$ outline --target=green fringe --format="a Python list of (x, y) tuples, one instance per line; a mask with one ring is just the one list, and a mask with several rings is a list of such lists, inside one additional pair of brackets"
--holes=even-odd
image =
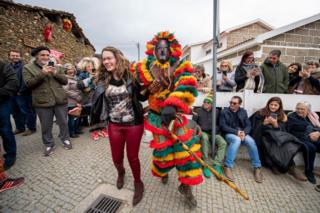
[[(185, 145), (190, 148), (191, 146), (199, 141), (198, 137), (193, 136), (191, 140), (187, 142), (185, 142)], [(174, 147), (174, 151), (177, 152), (185, 151), (182, 147), (180, 143), (177, 143), (173, 145)]]
[(174, 149), (171, 147), (173, 146), (169, 147), (168, 147), (164, 149), (159, 151), (159, 150), (154, 149), (153, 152), (153, 156), (158, 157), (164, 157), (174, 152)]
[(151, 112), (148, 112), (148, 114), (147, 119), (149, 123), (158, 128), (162, 127), (161, 126), (161, 122), (162, 122), (160, 115), (155, 114)]
[(196, 88), (192, 86), (182, 85), (178, 86), (175, 90), (176, 91), (180, 91), (184, 92), (187, 91), (191, 93), (196, 97), (198, 96), (198, 93)]
[(155, 163), (154, 165), (160, 173), (167, 173), (175, 166), (171, 166), (166, 168), (159, 168)]
[(201, 168), (201, 164), (197, 162), (193, 162), (189, 161), (188, 163), (182, 166), (176, 166), (178, 171), (187, 171), (195, 169), (197, 169)]

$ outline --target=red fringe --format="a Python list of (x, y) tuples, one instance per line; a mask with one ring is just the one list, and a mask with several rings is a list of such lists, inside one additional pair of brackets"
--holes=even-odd
[(150, 56), (154, 55), (153, 54), (153, 50), (151, 49), (149, 49), (145, 51), (145, 55), (146, 54)]
[(179, 177), (178, 180), (182, 183), (188, 185), (197, 185), (201, 183), (202, 183), (203, 179), (202, 175), (195, 177), (190, 178), (192, 177)]
[(141, 69), (141, 64), (140, 62), (137, 66), (137, 70), (140, 78), (142, 82), (146, 85), (149, 83), (145, 77), (142, 70)]
[(152, 132), (153, 133), (160, 135), (168, 135), (168, 132), (166, 130), (157, 128), (158, 127), (155, 127), (150, 124), (149, 123), (146, 119), (144, 122), (145, 129), (146, 129)]
[(159, 143), (154, 140), (151, 140), (149, 147), (150, 145), (150, 148), (158, 149), (162, 149), (165, 148), (169, 146), (171, 146), (175, 143), (169, 139), (167, 140), (166, 140), (163, 142)]
[(186, 116), (181, 116), (182, 118), (182, 123), (175, 122), (174, 125), (175, 128), (180, 127), (181, 127), (185, 126), (188, 122), (188, 120)]
[(180, 85), (187, 85), (197, 87), (197, 83), (196, 80), (195, 80), (192, 78), (187, 78), (189, 79), (185, 79), (179, 82), (176, 86), (177, 87)]
[(151, 169), (152, 173), (153, 176), (158, 177), (162, 177), (156, 173)]
[(183, 135), (179, 135), (178, 137), (180, 141), (184, 142), (190, 140), (192, 138), (194, 131), (193, 129), (188, 129), (187, 133)]
[(166, 106), (170, 105), (175, 106), (184, 112), (184, 113), (189, 114), (190, 110), (188, 106), (181, 100), (179, 98), (175, 97), (172, 96), (172, 97), (167, 98), (164, 103), (164, 106)]
[(187, 64), (183, 67), (179, 68), (175, 71), (174, 76), (176, 77), (180, 74), (184, 72), (187, 72), (192, 73), (193, 72), (193, 68), (189, 66), (191, 65)]
[(153, 161), (154, 164), (158, 166), (158, 167), (163, 169), (166, 168), (170, 167), (175, 166), (175, 165), (174, 161), (163, 162), (157, 161)]

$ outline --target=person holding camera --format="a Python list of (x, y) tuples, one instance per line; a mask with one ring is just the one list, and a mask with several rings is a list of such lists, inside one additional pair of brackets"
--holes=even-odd
[(307, 179), (305, 175), (301, 172), (296, 169), (293, 159), (299, 150), (303, 148), (303, 144), (294, 136), (286, 132), (285, 127), (287, 120), (287, 116), (283, 110), (283, 106), (282, 101), (279, 97), (271, 97), (268, 101), (265, 107), (261, 109), (252, 115), (250, 119), (251, 119), (252, 126), (251, 135), (255, 139), (258, 149), (260, 158), (263, 166), (271, 169), (274, 174), (286, 173), (287, 172), (291, 175), (296, 179), (300, 181), (306, 181)]
[(219, 124), (221, 132), (223, 133), (224, 137), (229, 145), (227, 150), (226, 157), (224, 165), (224, 174), (227, 179), (233, 182), (235, 179), (232, 173), (233, 166), (236, 155), (241, 144), (245, 145), (248, 149), (252, 165), (254, 168), (254, 178), (257, 183), (262, 183), (263, 179), (261, 171), (261, 164), (257, 147), (255, 142), (253, 138), (249, 134), (251, 130), (251, 124), (247, 114), (246, 110), (240, 107), (242, 100), (239, 96), (233, 96), (230, 102), (230, 106), (223, 109), (220, 114)]
[(235, 81), (237, 85), (236, 90), (238, 92), (242, 92), (244, 89), (249, 90), (254, 90), (255, 93), (262, 93), (263, 88), (264, 84), (264, 78), (260, 69), (255, 62), (254, 58), (254, 54), (253, 51), (249, 50), (243, 54), (240, 63), (237, 67), (235, 73)]
[(232, 63), (226, 60), (222, 60), (224, 61), (221, 61), (220, 66), (217, 70), (217, 91), (224, 92), (232, 92), (234, 87), (236, 86), (236, 83), (234, 79), (235, 75), (233, 71)]
[(55, 64), (49, 60), (50, 50), (47, 46), (40, 46), (35, 48), (31, 52), (31, 56), (35, 57), (34, 61), (24, 66), (23, 71), (23, 78), (27, 87), (32, 91), (32, 104), (40, 120), (43, 144), (45, 145), (44, 156), (48, 156), (53, 153), (55, 146), (52, 134), (53, 120), (54, 116), (55, 116), (60, 129), (60, 134), (59, 134), (65, 149), (71, 149), (72, 147), (70, 140), (67, 121), (67, 109), (68, 111), (67, 102), (67, 96), (62, 86), (67, 84), (68, 80), (64, 73), (64, 71), (58, 67), (55, 67)]
[(299, 71), (298, 75), (289, 82), (289, 86), (288, 91), (290, 94), (302, 94), (315, 95), (319, 95), (320, 93), (320, 81), (313, 76), (312, 74), (313, 68), (308, 65), (305, 65), (302, 71)]

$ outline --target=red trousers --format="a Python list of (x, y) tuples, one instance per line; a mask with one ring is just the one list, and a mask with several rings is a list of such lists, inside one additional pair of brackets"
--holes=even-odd
[(123, 165), (124, 155), (124, 149), (126, 144), (126, 149), (128, 161), (133, 174), (134, 180), (137, 184), (141, 182), (141, 173), (139, 155), (139, 151), (141, 140), (143, 134), (144, 128), (143, 124), (139, 125), (125, 125), (115, 124), (110, 122), (108, 126), (108, 130), (109, 136), (112, 155), (113, 162), (119, 174), (123, 174), (125, 170)]

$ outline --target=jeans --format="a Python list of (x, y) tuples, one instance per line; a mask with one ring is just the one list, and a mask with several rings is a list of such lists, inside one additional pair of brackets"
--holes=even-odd
[(7, 101), (2, 101), (0, 104), (0, 134), (3, 141), (3, 146), (5, 153), (3, 156), (6, 164), (12, 164), (15, 162), (16, 158), (16, 152), (17, 150), (15, 137), (12, 131), (12, 128), (10, 120), (11, 102), (10, 100), (5, 100)]
[(260, 168), (261, 164), (258, 151), (256, 144), (254, 140), (251, 136), (247, 135), (245, 137), (243, 141), (236, 135), (232, 134), (227, 134), (226, 133), (225, 138), (228, 144), (229, 144), (226, 156), (225, 165), (227, 167), (231, 168), (233, 167), (233, 163), (236, 157), (237, 152), (241, 144), (245, 145), (247, 147), (251, 161), (253, 167), (256, 168)]
[(35, 131), (36, 129), (36, 115), (35, 111), (32, 106), (32, 96), (26, 96), (20, 95), (12, 98), (12, 109), (11, 113), (13, 116), (17, 130), (24, 131), (25, 131), (25, 127), (26, 125), (29, 130)]
[(313, 142), (306, 140), (301, 140), (304, 145), (302, 148), (303, 156), (304, 156), (305, 170), (305, 174), (310, 175), (308, 174), (313, 174), (315, 158), (316, 158), (316, 153), (319, 152), (320, 152), (320, 138), (317, 142)]
[[(80, 121), (80, 117), (78, 117), (71, 115), (68, 114), (68, 124), (69, 132), (70, 136), (72, 136), (76, 134), (79, 130)], [(68, 107), (68, 111), (74, 108), (75, 107)]]

